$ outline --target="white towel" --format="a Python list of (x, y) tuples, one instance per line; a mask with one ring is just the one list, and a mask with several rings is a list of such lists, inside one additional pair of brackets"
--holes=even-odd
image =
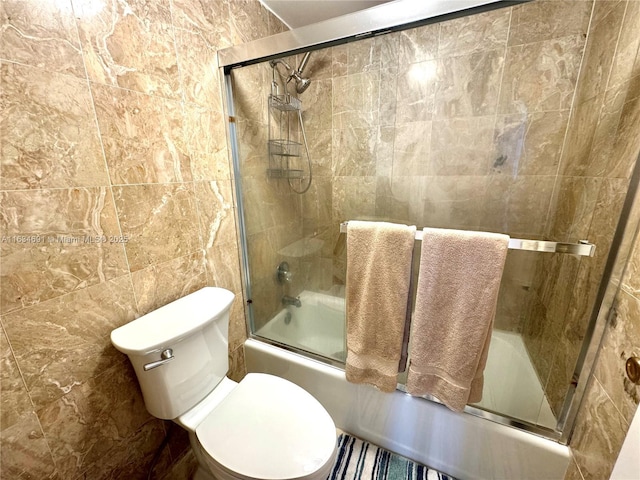
[(405, 328), (411, 271), (411, 263), (416, 227), (382, 222), (349, 221), (347, 228), (347, 276), (346, 287), (347, 343), (346, 376), (349, 382), (370, 384), (386, 392), (393, 392), (397, 385), (398, 367), (401, 355), (403, 336)]
[(454, 411), (462, 411), (466, 404), (480, 401), (482, 397), (483, 373), (488, 353), (499, 288), (507, 252), (509, 237), (501, 234), (425, 228), (423, 238), (410, 352), (410, 365), (407, 380), (407, 391), (413, 395), (432, 395)]

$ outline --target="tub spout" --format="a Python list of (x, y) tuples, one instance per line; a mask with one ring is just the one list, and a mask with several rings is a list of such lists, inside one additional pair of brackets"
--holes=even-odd
[(288, 305), (293, 305), (298, 308), (302, 307), (301, 306), (301, 302), (299, 298), (300, 297), (293, 298), (295, 297), (288, 296), (286, 295), (282, 297), (282, 301), (283, 305), (287, 306)]

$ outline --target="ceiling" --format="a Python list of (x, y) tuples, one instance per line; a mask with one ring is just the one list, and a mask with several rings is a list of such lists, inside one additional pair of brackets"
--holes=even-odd
[(284, 22), (290, 28), (296, 28), (325, 20), (368, 8), (387, 2), (392, 0), (260, 0), (262, 4)]

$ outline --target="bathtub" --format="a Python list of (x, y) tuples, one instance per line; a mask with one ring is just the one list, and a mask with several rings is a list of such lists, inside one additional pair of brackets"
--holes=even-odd
[[(249, 338), (245, 344), (247, 372), (269, 373), (283, 377), (303, 387), (317, 398), (332, 416), (338, 428), (460, 479), (563, 480), (569, 461), (569, 448), (551, 440), (466, 413), (454, 413), (438, 403), (411, 396), (398, 390), (391, 394), (382, 393), (369, 386), (352, 384), (346, 381), (343, 369), (262, 341), (258, 338)], [(302, 306), (298, 308), (291, 306), (280, 312), (255, 334), (277, 342), (282, 342), (309, 352), (339, 361), (344, 361), (344, 305), (342, 299), (312, 292), (303, 292), (300, 296)], [(555, 423), (544, 397), (531, 382), (524, 381), (511, 391), (500, 387), (501, 378), (534, 374), (519, 335), (504, 332), (494, 332), (486, 373), (483, 407), (505, 413), (511, 408), (521, 408), (521, 402), (530, 402), (534, 395), (539, 406), (539, 418)], [(505, 398), (504, 391), (513, 395)]]

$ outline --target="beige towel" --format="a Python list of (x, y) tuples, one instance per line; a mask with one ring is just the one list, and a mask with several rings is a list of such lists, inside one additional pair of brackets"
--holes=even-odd
[(346, 377), (349, 382), (372, 384), (384, 392), (395, 391), (404, 333), (411, 272), (411, 263), (416, 227), (380, 222), (349, 221), (347, 228), (347, 272), (346, 287), (347, 343)]
[(467, 403), (475, 403), (482, 399), (483, 373), (488, 353), (499, 288), (507, 252), (509, 237), (501, 234), (425, 228), (424, 232), (410, 350), (410, 364), (406, 388), (411, 395), (433, 395), (453, 411), (461, 411)]

